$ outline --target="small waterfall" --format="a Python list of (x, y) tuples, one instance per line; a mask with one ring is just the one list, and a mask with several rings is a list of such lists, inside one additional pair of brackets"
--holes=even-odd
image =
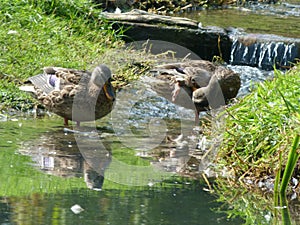
[(231, 49), (230, 61), (232, 65), (245, 65), (258, 67), (265, 70), (272, 70), (275, 64), (277, 68), (285, 68), (291, 66), (292, 63), (295, 62), (295, 58), (299, 57), (299, 47), (300, 39), (286, 39), (282, 37), (276, 36), (264, 35), (246, 35), (248, 36), (233, 37), (233, 43)]

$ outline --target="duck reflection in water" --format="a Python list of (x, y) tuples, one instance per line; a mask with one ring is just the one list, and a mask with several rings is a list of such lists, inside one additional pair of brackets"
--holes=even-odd
[(88, 145), (83, 149), (79, 149), (74, 135), (66, 132), (64, 136), (61, 131), (56, 131), (54, 132), (45, 133), (38, 139), (24, 143), (19, 151), (22, 154), (31, 156), (33, 160), (40, 169), (46, 173), (49, 174), (62, 177), (83, 177), (88, 188), (98, 191), (101, 191), (104, 181), (104, 175), (105, 169), (111, 164), (111, 150), (109, 144), (105, 142), (105, 149), (99, 149), (94, 140), (88, 137)]

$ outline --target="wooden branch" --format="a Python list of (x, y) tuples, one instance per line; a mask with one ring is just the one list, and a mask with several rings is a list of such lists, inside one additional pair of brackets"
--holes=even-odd
[(113, 13), (103, 12), (102, 15), (105, 19), (117, 21), (122, 21), (138, 23), (164, 24), (167, 25), (178, 26), (192, 28), (198, 28), (198, 23), (197, 21), (186, 18), (178, 17), (164, 16), (146, 12), (141, 10), (137, 10), (135, 9), (131, 11), (124, 13)]

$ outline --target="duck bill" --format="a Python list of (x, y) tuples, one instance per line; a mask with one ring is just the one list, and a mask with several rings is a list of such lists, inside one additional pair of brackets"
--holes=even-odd
[(111, 84), (105, 84), (103, 87), (104, 92), (106, 96), (109, 100), (113, 101), (115, 100), (115, 96), (113, 88)]

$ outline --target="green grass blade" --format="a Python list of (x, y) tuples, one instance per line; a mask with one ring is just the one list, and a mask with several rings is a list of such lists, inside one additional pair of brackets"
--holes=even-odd
[(299, 153), (297, 153), (297, 149), (299, 145), (300, 139), (300, 134), (297, 134), (294, 140), (293, 145), (289, 153), (288, 158), (288, 159), (283, 176), (280, 188), (280, 192), (281, 194), (285, 194), (287, 189), (288, 183), (290, 180), (295, 167), (297, 162), (299, 158)]

